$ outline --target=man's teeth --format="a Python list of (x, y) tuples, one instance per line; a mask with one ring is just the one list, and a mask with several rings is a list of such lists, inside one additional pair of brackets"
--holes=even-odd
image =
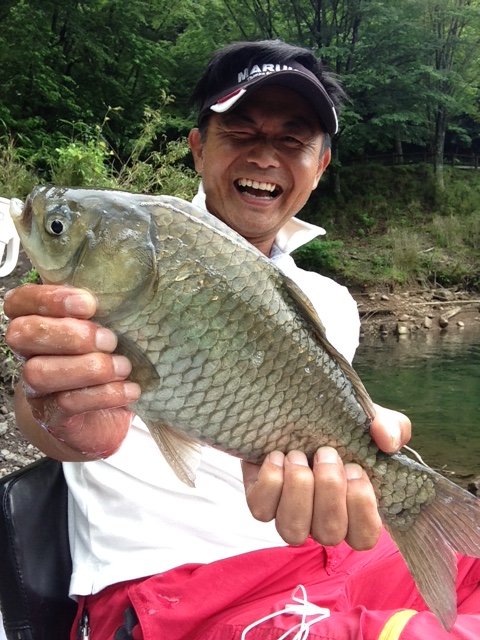
[(272, 192), (276, 189), (276, 185), (271, 183), (264, 182), (260, 182), (248, 179), (243, 178), (238, 180), (238, 185), (242, 187), (248, 187), (256, 189), (265, 191)]

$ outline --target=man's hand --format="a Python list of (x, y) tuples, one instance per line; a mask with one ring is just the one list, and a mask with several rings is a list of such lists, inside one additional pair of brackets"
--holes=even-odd
[[(254, 517), (265, 522), (275, 519), (277, 530), (285, 542), (294, 545), (302, 544), (309, 535), (323, 545), (336, 545), (344, 540), (355, 550), (364, 550), (373, 548), (378, 540), (382, 526), (372, 485), (363, 469), (357, 464), (343, 464), (335, 449), (328, 447), (321, 447), (314, 456), (313, 469), (309, 467), (306, 456), (298, 451), (291, 451), (285, 456), (277, 451), (270, 453), (260, 467), (254, 464), (242, 462), (244, 481), (248, 505)], [(411, 434), (411, 421), (403, 414), (375, 405), (376, 416), (371, 426), (371, 433), (377, 445), (386, 453), (393, 454), (409, 441)]]
[(116, 336), (110, 331), (89, 320), (95, 312), (96, 306), (95, 298), (88, 292), (63, 286), (27, 285), (10, 291), (5, 297), (4, 312), (11, 319), (5, 339), (12, 351), (26, 360), (23, 375), (16, 392), (17, 425), (27, 438), (47, 454), (63, 460), (89, 460), (103, 458), (116, 451), (126, 435), (133, 415), (126, 405), (138, 399), (140, 392), (139, 386), (126, 380), (131, 371), (131, 365), (125, 357), (111, 354), (116, 346)]

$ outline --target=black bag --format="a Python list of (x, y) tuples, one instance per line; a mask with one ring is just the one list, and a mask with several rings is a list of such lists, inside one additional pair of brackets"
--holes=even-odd
[(48, 458), (44, 458), (0, 479), (1, 512), (0, 517), (0, 607), (3, 613), (5, 630), (8, 640), (68, 640), (77, 605), (67, 596), (72, 567), (69, 548), (67, 514), (67, 489), (61, 463)]

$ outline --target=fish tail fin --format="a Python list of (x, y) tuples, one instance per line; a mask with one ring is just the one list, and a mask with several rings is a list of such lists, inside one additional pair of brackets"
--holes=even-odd
[(447, 631), (453, 626), (457, 613), (457, 603), (455, 585), (457, 572), (456, 553), (480, 559), (480, 500), (434, 471), (423, 470), (435, 476), (435, 499), (429, 504), (424, 506), (416, 517), (413, 525), (406, 531), (396, 529), (387, 523), (386, 527), (404, 559), (421, 595), (432, 612)]

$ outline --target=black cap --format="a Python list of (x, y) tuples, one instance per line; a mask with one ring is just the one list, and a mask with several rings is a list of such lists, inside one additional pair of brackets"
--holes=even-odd
[(205, 99), (199, 111), (199, 123), (211, 111), (218, 113), (225, 113), (240, 103), (249, 95), (261, 87), (272, 85), (278, 85), (290, 88), (306, 99), (311, 105), (317, 114), (327, 133), (333, 136), (338, 132), (338, 121), (334, 104), (319, 79), (311, 72), (302, 65), (296, 62), (292, 62), (288, 64), (262, 63), (254, 64), (237, 73), (236, 77), (227, 79), (221, 91)]

